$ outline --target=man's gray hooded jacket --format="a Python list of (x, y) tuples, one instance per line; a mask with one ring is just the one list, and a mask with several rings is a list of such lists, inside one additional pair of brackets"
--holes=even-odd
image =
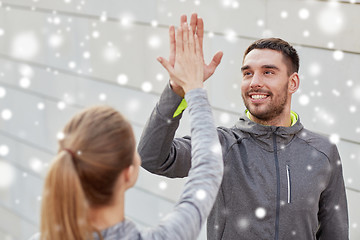
[[(292, 127), (286, 127), (264, 126), (250, 121), (244, 114), (233, 128), (218, 127), (218, 132), (224, 159), (224, 174), (222, 184), (207, 224), (207, 239), (224, 239), (228, 240), (237, 239), (255, 240), (262, 239), (291, 239), (308, 240), (312, 239), (341, 240), (348, 240), (348, 215), (346, 198), (340, 158), (336, 146), (330, 143), (328, 139), (305, 129), (299, 119)], [(167, 85), (145, 128), (138, 147), (143, 167), (153, 173), (173, 178), (187, 176), (191, 163), (191, 137), (174, 138), (181, 116), (173, 118), (174, 113), (182, 99), (178, 96)]]

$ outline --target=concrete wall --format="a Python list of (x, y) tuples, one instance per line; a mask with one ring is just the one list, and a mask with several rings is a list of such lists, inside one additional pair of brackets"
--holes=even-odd
[[(351, 239), (360, 239), (360, 213), (358, 205), (360, 201), (360, 81), (360, 29), (356, 26), (360, 19), (360, 1), (335, 1), (255, 0), (106, 0), (99, 1), (70, 0), (0, 0), (0, 233), (0, 239), (26, 239), (38, 230), (43, 179), (57, 148), (57, 135), (65, 123), (74, 113), (87, 106), (103, 103), (113, 106), (126, 115), (133, 125), (137, 139), (168, 78), (167, 74), (156, 60), (157, 56), (168, 56), (168, 25), (177, 25), (180, 15), (196, 12), (204, 19), (206, 32), (205, 43), (205, 56), (208, 61), (217, 50), (224, 51), (224, 58), (216, 73), (206, 84), (218, 125), (231, 126), (244, 109), (240, 95), (241, 65), (243, 51), (253, 40), (266, 36), (282, 37), (295, 45), (299, 52), (301, 60), (301, 88), (293, 97), (293, 110), (299, 113), (305, 126), (314, 131), (328, 136), (337, 142), (342, 159), (349, 206)], [(127, 193), (126, 214), (141, 227), (152, 226), (171, 209), (181, 192), (184, 179), (174, 180), (155, 176), (142, 170), (136, 186)], [(189, 134), (189, 126), (186, 113), (177, 135)], [(204, 228), (199, 239), (206, 239)]]

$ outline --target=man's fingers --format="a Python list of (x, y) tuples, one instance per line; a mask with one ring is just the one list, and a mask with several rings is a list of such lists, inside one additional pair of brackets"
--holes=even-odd
[(175, 43), (176, 45), (175, 36), (175, 30), (174, 26), (170, 26), (169, 29), (170, 48), (170, 50), (169, 61), (172, 66), (174, 66), (175, 62), (176, 48)]
[(204, 29), (204, 25), (203, 20), (202, 18), (198, 18), (197, 21), (197, 26), (196, 33), (198, 36), (201, 49), (203, 45)]
[(223, 52), (219, 51), (220, 52), (217, 52), (214, 56), (212, 60), (208, 66), (210, 67), (211, 70), (212, 68), (212, 72), (215, 71), (216, 68), (220, 63), (223, 56)]
[(195, 33), (197, 25), (197, 19), (198, 21), (197, 14), (198, 13), (193, 13), (191, 16), (190, 23), (191, 29), (192, 27), (193, 34)]
[(194, 37), (195, 35), (195, 45), (196, 55), (200, 58), (202, 58), (202, 54), (200, 45), (199, 40), (199, 38), (195, 33)]
[(157, 59), (160, 63), (168, 72), (170, 76), (173, 74), (173, 67), (170, 63), (170, 62), (165, 59), (161, 57), (158, 57)]
[(180, 19), (180, 26), (182, 26), (186, 21), (187, 23), (187, 16), (186, 15), (182, 15)]

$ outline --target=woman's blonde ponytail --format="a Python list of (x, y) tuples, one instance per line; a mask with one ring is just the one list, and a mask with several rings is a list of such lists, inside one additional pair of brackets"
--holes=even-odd
[(43, 203), (41, 213), (41, 240), (61, 240), (65, 239), (88, 240), (93, 238), (89, 234), (92, 230), (88, 222), (88, 204), (86, 200), (84, 192), (73, 161), (73, 158), (70, 152), (63, 150), (56, 156), (45, 181), (43, 196)]

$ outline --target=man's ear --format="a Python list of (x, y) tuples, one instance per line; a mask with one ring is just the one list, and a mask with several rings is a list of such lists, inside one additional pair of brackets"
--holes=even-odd
[(294, 72), (294, 73), (290, 75), (289, 80), (288, 90), (290, 94), (291, 94), (295, 93), (298, 89), (299, 88), (300, 80), (297, 72)]

